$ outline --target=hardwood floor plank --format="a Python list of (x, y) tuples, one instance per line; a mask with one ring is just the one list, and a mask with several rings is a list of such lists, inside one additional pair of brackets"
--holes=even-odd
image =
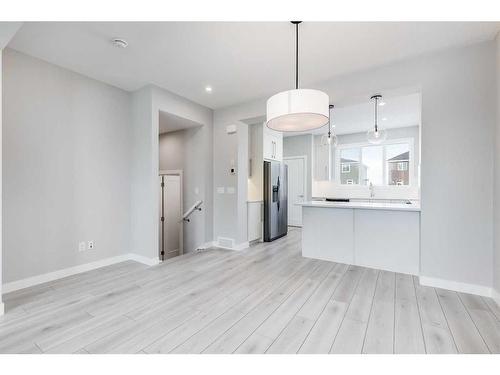
[(348, 307), (348, 303), (338, 301), (331, 299), (327, 304), (324, 310), (321, 314), (300, 348), (298, 352), (304, 354), (327, 354), (330, 350)]
[(45, 353), (63, 354), (64, 353), (72, 353), (85, 348), (85, 347), (101, 338), (134, 324), (132, 320), (123, 316), (118, 316), (106, 321), (106, 322), (73, 337), (61, 343), (54, 346), (50, 345), (48, 350), (44, 350)]
[(396, 277), (395, 312), (394, 352), (398, 354), (422, 354), (426, 353), (420, 317), (414, 285), (412, 276), (398, 273)]
[(500, 306), (491, 298), (482, 297), (484, 301), (492, 313), (496, 318), (496, 319), (500, 321)]
[(441, 289), (437, 289), (437, 294), (447, 320), (451, 332), (458, 349), (459, 353), (490, 353), (484, 341), (465, 308), (456, 292)]
[(365, 353), (394, 353), (394, 325), (395, 295), (395, 274), (391, 272), (381, 271), (377, 282), (372, 309), (370, 315), (365, 339), (362, 352)]
[(353, 296), (351, 300), (347, 311), (343, 321), (332, 345), (330, 352), (339, 354), (352, 353), (361, 353), (366, 331), (375, 293), (375, 289), (379, 275), (379, 270), (367, 269), (362, 276)]
[(414, 284), (416, 292), (417, 304), (419, 309), (426, 350), (427, 353), (434, 354), (454, 354), (458, 352), (455, 343), (439, 301), (435, 289), (430, 287), (420, 285), (417, 277), (414, 277)]

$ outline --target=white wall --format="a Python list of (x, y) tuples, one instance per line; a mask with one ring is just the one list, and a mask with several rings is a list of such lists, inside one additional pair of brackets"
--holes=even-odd
[(2, 95), (2, 82), (3, 70), (2, 65), (3, 55), (3, 51), (4, 50), (0, 49), (0, 315), (3, 315), (4, 311), (4, 305), (2, 299), (2, 268), (3, 248), (2, 227), (3, 229), (2, 221), (3, 215), (2, 204), (3, 200), (2, 189), (2, 180), (3, 176), (2, 169), (3, 162), (2, 141), (2, 134), (3, 128), (2, 117), (3, 119), (2, 110), (2, 102), (3, 104)]
[(261, 123), (248, 126), (249, 132), (249, 156), (252, 160), (252, 174), (248, 179), (248, 201), (263, 201), (263, 125)]
[(185, 130), (176, 131), (160, 134), (159, 139), (159, 170), (182, 170), (185, 168), (186, 156), (184, 150), (184, 140)]
[(494, 187), (494, 236), (494, 280), (495, 296), (500, 302), (500, 32), (496, 38), (496, 82), (497, 86), (496, 89), (497, 107), (496, 130), (495, 142), (494, 173), (495, 182)]
[[(259, 101), (258, 102), (225, 108), (214, 111), (213, 164), (214, 207), (213, 216), (213, 237), (215, 241), (219, 237), (232, 238), (237, 246), (247, 241), (245, 237), (247, 225), (246, 203), (244, 208), (242, 200), (247, 200), (248, 183), (247, 174), (243, 174), (244, 178), (239, 178), (238, 175), (248, 172), (242, 164), (247, 164), (248, 152), (244, 156), (242, 150), (248, 148), (248, 125), (240, 121), (262, 115), (265, 102)], [(217, 188), (230, 187), (235, 189), (235, 194), (219, 193)], [(226, 134), (226, 125), (237, 125), (237, 134)], [(231, 159), (238, 167), (236, 175), (229, 174)]]
[[(406, 87), (416, 87), (422, 94), (422, 142), (421, 157), (422, 163), (421, 180), (422, 184), (421, 197), (422, 206), (421, 223), (421, 274), (439, 281), (466, 283), (478, 288), (483, 292), (492, 287), (493, 237), (493, 147), (495, 120), (495, 44), (491, 41), (460, 48), (452, 49), (336, 78), (315, 86), (329, 93), (332, 103), (348, 97), (363, 97), (374, 93)], [(253, 118), (265, 114), (265, 98), (253, 102), (218, 110), (214, 114), (216, 134), (224, 126), (239, 119)], [(233, 205), (229, 201), (217, 208), (214, 220), (214, 234), (227, 233), (235, 219)], [(225, 139), (215, 139), (214, 165), (216, 171), (225, 161), (225, 157), (216, 151), (226, 143)], [(216, 186), (226, 180), (228, 176), (216, 176)]]
[(158, 226), (156, 220), (158, 216), (158, 192), (159, 152), (159, 110), (202, 124), (202, 127), (185, 130), (184, 147), (186, 157), (194, 168), (185, 168), (184, 175), (184, 202), (188, 207), (198, 200), (204, 200), (203, 210), (193, 216), (191, 221), (185, 228), (186, 238), (184, 245), (187, 251), (193, 250), (207, 242), (212, 241), (212, 218), (213, 206), (212, 175), (213, 115), (212, 110), (162, 89), (150, 85), (133, 94), (134, 104), (134, 122), (132, 188), (132, 209), (133, 213), (132, 234), (132, 244), (134, 252), (149, 258), (158, 257)]
[(244, 123), (240, 123), (237, 130), (238, 148), (237, 161), (236, 159), (237, 169), (237, 188), (238, 218), (244, 218), (247, 220), (238, 220), (238, 230), (236, 238), (236, 244), (245, 244), (248, 240), (248, 227), (247, 223), (248, 213), (248, 207), (247, 203), (248, 197), (248, 157), (249, 153), (248, 144), (249, 143), (248, 138), (249, 138), (248, 125)]
[[(130, 252), (130, 201), (131, 125), (130, 94), (121, 90), (6, 48), (3, 57), (4, 102), (3, 125), (3, 234), (3, 282), (9, 282)], [(78, 252), (78, 242), (95, 240), (95, 250)]]

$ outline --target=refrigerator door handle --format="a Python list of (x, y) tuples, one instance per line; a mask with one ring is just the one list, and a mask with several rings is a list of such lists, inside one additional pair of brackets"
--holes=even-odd
[(280, 209), (280, 176), (278, 176), (277, 181), (277, 208), (279, 212)]

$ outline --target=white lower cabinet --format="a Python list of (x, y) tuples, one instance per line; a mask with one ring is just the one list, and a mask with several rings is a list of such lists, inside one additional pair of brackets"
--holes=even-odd
[(355, 237), (355, 264), (368, 267), (409, 274), (418, 275), (419, 271), (419, 212), (387, 211), (354, 209)]
[(329, 208), (310, 207), (304, 206), (303, 211), (302, 244), (302, 253), (304, 257), (320, 259), (415, 275), (419, 275), (420, 233), (420, 211), (375, 210), (371, 209)]
[(337, 262), (344, 263), (353, 264), (354, 260), (353, 213), (353, 209), (338, 209), (334, 210), (321, 208), (303, 207), (302, 218), (302, 254), (306, 257), (327, 260), (333, 260)]

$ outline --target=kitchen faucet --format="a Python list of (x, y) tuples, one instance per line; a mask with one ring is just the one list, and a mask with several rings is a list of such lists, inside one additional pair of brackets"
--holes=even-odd
[(369, 186), (370, 194), (370, 198), (374, 198), (375, 197), (374, 188), (373, 184), (370, 182)]

